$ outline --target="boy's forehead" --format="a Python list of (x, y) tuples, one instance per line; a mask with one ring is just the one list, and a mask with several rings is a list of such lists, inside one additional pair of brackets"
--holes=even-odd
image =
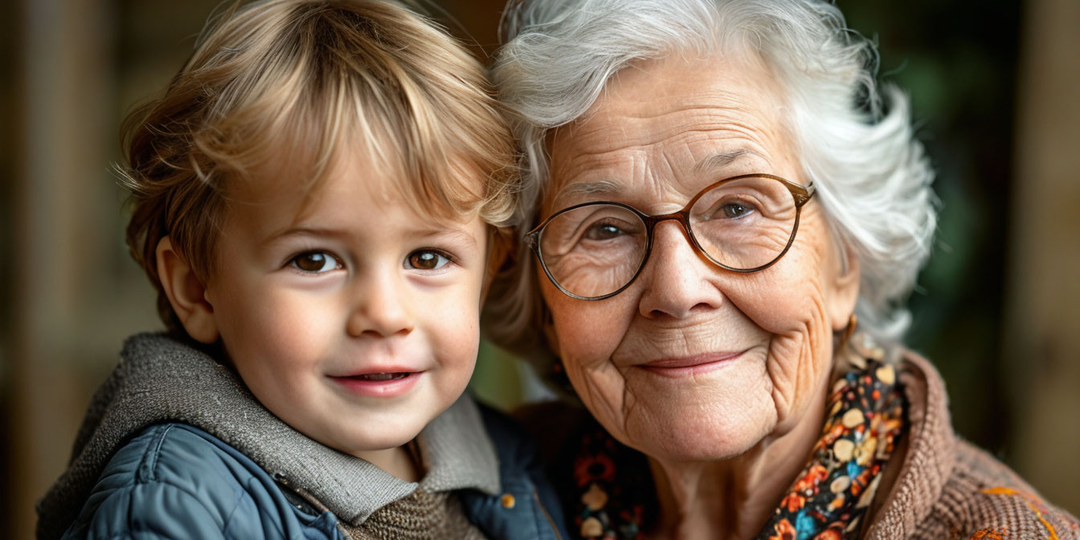
[(472, 207), (454, 208), (422, 193), (417, 183), (411, 181), (396, 167), (379, 164), (354, 147), (347, 154), (342, 153), (318, 175), (314, 167), (298, 166), (296, 162), (288, 163), (282, 162), (262, 167), (258, 174), (246, 175), (230, 183), (229, 198), (233, 209), (246, 208), (249, 218), (256, 218), (291, 227), (310, 221), (332, 221), (344, 226), (349, 225), (354, 215), (376, 206), (382, 208), (397, 207), (412, 215), (420, 222), (437, 227), (453, 227), (467, 223), (477, 214), (479, 204), (467, 205)]
[(226, 183), (230, 204), (272, 206), (276, 213), (288, 213), (285, 217), (296, 223), (306, 220), (325, 203), (337, 199), (355, 200), (360, 195), (372, 205), (405, 205), (421, 218), (438, 223), (452, 224), (470, 220), (484, 203), (487, 179), (479, 166), (460, 155), (417, 155), (402, 148), (403, 141), (383, 127), (368, 125), (364, 121), (346, 122), (337, 135), (320, 138), (320, 122), (306, 123), (308, 128), (291, 133), (282, 133), (261, 152), (256, 165)]
[(397, 175), (391, 168), (381, 164), (375, 164), (370, 153), (363, 145), (338, 144), (334, 149), (317, 149), (291, 137), (280, 141), (274, 148), (267, 148), (259, 163), (238, 175), (235, 182), (230, 182), (230, 198), (243, 203), (256, 204), (286, 201), (296, 203), (305, 203), (330, 193), (353, 189), (366, 188), (382, 183), (379, 179), (387, 175)]

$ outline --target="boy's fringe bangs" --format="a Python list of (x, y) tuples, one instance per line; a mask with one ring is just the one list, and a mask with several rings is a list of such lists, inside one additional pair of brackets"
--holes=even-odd
[[(479, 64), (446, 35), (406, 18), (399, 23), (414, 25), (401, 35), (392, 37), (378, 28), (362, 26), (370, 34), (356, 34), (356, 26), (342, 27), (339, 18), (317, 17), (317, 11), (294, 23), (293, 40), (280, 42), (266, 51), (229, 51), (229, 61), (219, 69), (246, 74), (225, 89), (214, 112), (193, 140), (199, 152), (229, 176), (254, 179), (268, 171), (293, 175), (305, 185), (309, 196), (333, 169), (338, 160), (357, 153), (371, 164), (374, 174), (389, 174), (400, 180), (401, 195), (433, 215), (453, 220), (479, 212), (485, 221), (496, 226), (508, 220), (513, 211), (513, 180), (516, 175), (511, 137), (480, 74)], [(252, 56), (278, 59), (257, 71), (229, 64), (251, 62)], [(435, 39), (446, 42), (441, 47), (431, 42)]]

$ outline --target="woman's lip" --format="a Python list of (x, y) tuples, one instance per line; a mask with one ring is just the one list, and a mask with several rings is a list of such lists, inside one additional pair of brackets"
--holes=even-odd
[[(423, 371), (402, 370), (398, 371), (388, 370), (370, 371), (352, 376), (330, 376), (329, 378), (346, 390), (355, 394), (374, 397), (395, 397), (404, 394), (414, 387), (424, 373)], [(363, 378), (359, 375), (369, 375), (378, 373), (405, 373), (403, 377), (384, 380), (372, 380)]]
[(733, 352), (726, 352), (710, 353), (685, 357), (659, 359), (635, 366), (656, 374), (669, 377), (681, 377), (700, 374), (718, 369), (728, 362), (741, 356), (746, 351), (737, 351)]

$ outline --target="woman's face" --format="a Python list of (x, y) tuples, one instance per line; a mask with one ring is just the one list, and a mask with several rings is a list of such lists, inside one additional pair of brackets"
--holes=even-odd
[[(598, 302), (570, 299), (541, 275), (542, 294), (553, 316), (547, 333), (576, 391), (596, 418), (619, 440), (654, 457), (681, 460), (714, 460), (738, 456), (764, 440), (787, 434), (822, 397), (831, 366), (833, 332), (847, 326), (857, 296), (858, 272), (853, 259), (842, 274), (842, 252), (831, 239), (819, 203), (813, 200), (803, 208), (797, 235), (788, 253), (774, 265), (756, 273), (738, 274), (715, 267), (693, 249), (681, 224), (669, 219), (656, 225), (650, 259), (635, 282), (620, 294)], [(674, 55), (667, 59), (641, 63), (618, 72), (592, 110), (577, 122), (558, 130), (551, 139), (552, 182), (542, 209), (543, 217), (577, 203), (604, 200), (626, 203), (652, 215), (678, 211), (703, 188), (723, 178), (746, 173), (770, 173), (806, 185), (792, 143), (781, 122), (784, 111), (776, 81), (757, 59), (691, 59)]]

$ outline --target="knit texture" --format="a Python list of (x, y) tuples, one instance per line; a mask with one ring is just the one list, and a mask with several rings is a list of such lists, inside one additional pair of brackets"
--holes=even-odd
[(451, 492), (432, 493), (420, 488), (405, 498), (380, 508), (358, 527), (343, 524), (343, 529), (355, 540), (441, 540), (445, 539), (484, 540), (482, 533), (467, 520), (457, 497)]
[(429, 492), (473, 488), (492, 495), (499, 493), (498, 464), (493, 444), (487, 436), (476, 404), (465, 395), (427, 426), (417, 438), (427, 475), (419, 484), (398, 479), (366, 461), (325, 446), (303, 435), (276, 417), (256, 400), (234, 372), (188, 344), (160, 334), (141, 334), (128, 339), (121, 354), (121, 362), (95, 394), (76, 439), (69, 468), (38, 504), (38, 538), (59, 538), (76, 517), (109, 459), (122, 444), (151, 424), (177, 422), (198, 426), (246, 455), (283, 484), (315, 500), (345, 523), (359, 526), (377, 509), (407, 496), (421, 486)]
[(865, 538), (873, 540), (929, 540), (1080, 539), (1080, 525), (1074, 516), (1042, 500), (1035, 490), (1007, 467), (983, 451), (957, 438), (952, 431), (943, 381), (929, 362), (910, 353), (905, 359), (900, 377), (909, 401), (909, 422), (908, 445), (895, 480), (876, 513)]

